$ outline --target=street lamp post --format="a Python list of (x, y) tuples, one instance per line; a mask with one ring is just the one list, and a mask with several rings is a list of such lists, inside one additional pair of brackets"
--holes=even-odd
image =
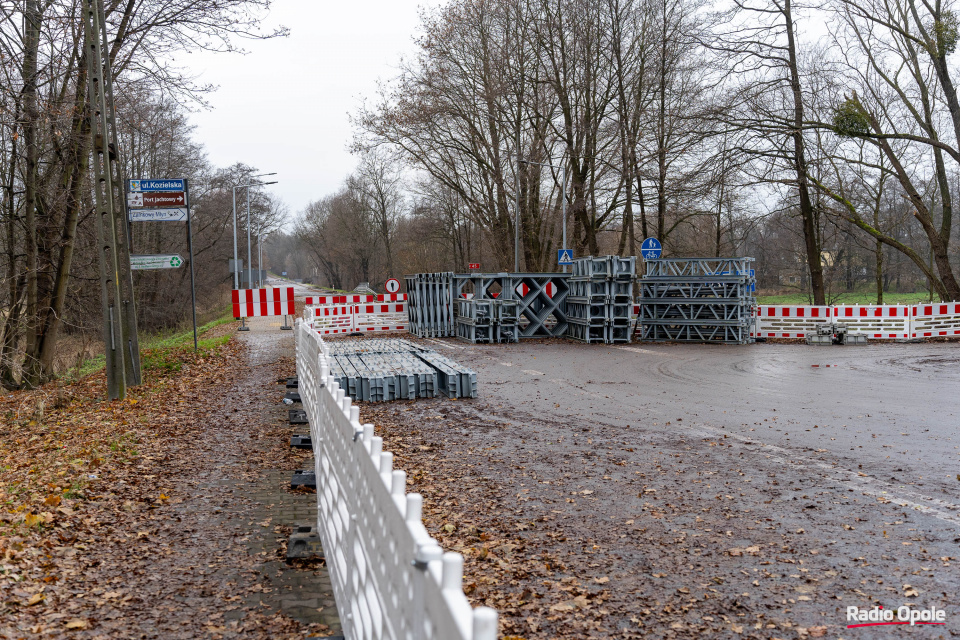
[[(543, 163), (524, 160), (519, 160), (522, 163), (537, 165), (544, 167), (549, 167), (553, 169), (560, 169), (562, 172), (562, 191), (561, 195), (562, 201), (562, 249), (567, 249), (567, 200), (566, 196), (567, 176), (566, 163), (559, 167), (548, 163)], [(567, 273), (567, 265), (563, 265), (563, 272)]]
[[(238, 254), (237, 227), (236, 192), (237, 188), (248, 188), (247, 195), (248, 244), (249, 247), (249, 187), (267, 184), (276, 184), (277, 181), (264, 183), (256, 182), (236, 185), (232, 186), (233, 206), (233, 244), (234, 266), (234, 289), (239, 289), (239, 271), (237, 270)], [(248, 179), (269, 176), (278, 174), (272, 173), (260, 174), (248, 177)], [(248, 289), (250, 284), (248, 272)], [(248, 268), (249, 266), (249, 256), (248, 258)]]

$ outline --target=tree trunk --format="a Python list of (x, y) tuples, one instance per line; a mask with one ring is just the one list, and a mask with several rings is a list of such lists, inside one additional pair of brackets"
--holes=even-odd
[(39, 155), (37, 138), (38, 120), (38, 91), (37, 87), (40, 11), (38, 0), (26, 0), (24, 11), (24, 56), (22, 69), (24, 116), (23, 122), (26, 159), (24, 175), (24, 204), (26, 265), (26, 352), (29, 358), (25, 363), (23, 383), (35, 387), (39, 379), (39, 363), (29, 356), (35, 353), (38, 339), (38, 233), (36, 213), (37, 203), (38, 159)]
[(785, 0), (783, 9), (787, 38), (789, 65), (793, 103), (793, 130), (792, 134), (794, 155), (793, 161), (797, 177), (797, 185), (799, 193), (799, 206), (803, 224), (804, 240), (814, 305), (826, 305), (821, 258), (821, 250), (816, 225), (814, 208), (810, 196), (807, 177), (807, 165), (805, 157), (805, 145), (803, 137), (804, 114), (803, 103), (798, 67), (794, 29), (791, 10), (791, 0)]

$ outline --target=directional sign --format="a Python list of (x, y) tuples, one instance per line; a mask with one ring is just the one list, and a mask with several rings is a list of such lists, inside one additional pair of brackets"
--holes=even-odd
[(128, 207), (134, 208), (151, 207), (182, 207), (186, 206), (185, 192), (151, 192), (147, 193), (139, 192), (132, 192), (127, 194), (127, 199)]
[(138, 270), (162, 269), (177, 268), (183, 265), (184, 261), (180, 255), (172, 254), (156, 254), (152, 255), (130, 255), (131, 269)]
[(572, 251), (568, 249), (558, 249), (558, 265), (573, 265)]
[(659, 259), (662, 252), (662, 246), (658, 239), (650, 237), (644, 240), (641, 246), (641, 253), (644, 259), (651, 260)]
[(163, 180), (128, 180), (128, 191), (133, 192), (151, 192), (174, 191), (185, 191), (185, 180), (181, 179), (165, 179)]
[(188, 220), (188, 212), (187, 208), (170, 208), (166, 209), (131, 209), (129, 212), (129, 221), (171, 221), (182, 222)]
[(480, 270), (480, 263), (469, 263), (469, 269), (473, 271), (474, 270)]
[(386, 292), (391, 294), (399, 292), (400, 288), (400, 283), (398, 279), (393, 278), (386, 280), (385, 286)]

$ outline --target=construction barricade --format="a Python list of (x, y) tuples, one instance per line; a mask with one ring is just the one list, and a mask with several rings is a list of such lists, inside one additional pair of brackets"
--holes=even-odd
[(960, 303), (956, 302), (951, 303), (925, 304), (911, 306), (910, 329), (911, 338), (952, 337), (960, 337)]
[(756, 321), (753, 331), (754, 338), (804, 338), (808, 332), (815, 332), (820, 323), (835, 323), (844, 325), (851, 331), (865, 334), (870, 340), (895, 340), (943, 337), (960, 337), (960, 302), (908, 305), (848, 305), (826, 306), (802, 305), (759, 305), (756, 309)]
[(332, 335), (352, 333), (407, 331), (409, 326), (407, 310), (406, 294), (358, 295), (345, 295), (315, 296), (306, 298), (303, 319), (322, 335)]
[(422, 496), (406, 493), (406, 472), (393, 469), (393, 453), (384, 452), (382, 438), (374, 436), (374, 425), (359, 423), (359, 411), (331, 373), (329, 346), (306, 322), (298, 319), (296, 359), (300, 394), (311, 429), (317, 489), (317, 524), (345, 638), (360, 640), (397, 640), (417, 637), (426, 640), (496, 640), (498, 627), (496, 610), (483, 607), (472, 609), (462, 590), (463, 555), (444, 552), (422, 524)]
[(815, 332), (818, 324), (831, 321), (833, 309), (828, 306), (800, 305), (757, 305), (755, 320), (751, 335), (756, 338), (805, 338), (808, 332)]
[(910, 337), (910, 307), (903, 305), (859, 305), (849, 306), (833, 306), (834, 316), (834, 322), (845, 325), (849, 330), (865, 333), (869, 339), (889, 340), (894, 339), (906, 339)]
[(269, 287), (257, 289), (232, 289), (232, 303), (233, 317), (244, 320), (240, 330), (246, 330), (245, 319), (250, 317), (283, 316), (284, 320), (283, 329), (292, 329), (286, 322), (286, 317), (295, 315), (294, 287)]

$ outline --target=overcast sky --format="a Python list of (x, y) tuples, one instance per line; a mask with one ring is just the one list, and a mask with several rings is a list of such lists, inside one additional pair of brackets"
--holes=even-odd
[(239, 161), (258, 167), (262, 172), (277, 172), (279, 183), (268, 188), (281, 197), (295, 214), (309, 202), (334, 191), (355, 165), (355, 158), (347, 151), (352, 135), (347, 115), (355, 112), (363, 96), (373, 97), (379, 80), (394, 76), (400, 59), (414, 52), (413, 38), (417, 35), (419, 8), (440, 6), (443, 0), (362, 0), (331, 2), (312, 0), (276, 0), (264, 27), (288, 26), (291, 32), (289, 37), (263, 41), (243, 41), (247, 55), (194, 53), (182, 59), (185, 66), (200, 76), (199, 81), (220, 86), (209, 100), (213, 109), (192, 115), (197, 128), (196, 139), (206, 146), (210, 161), (221, 168)]

